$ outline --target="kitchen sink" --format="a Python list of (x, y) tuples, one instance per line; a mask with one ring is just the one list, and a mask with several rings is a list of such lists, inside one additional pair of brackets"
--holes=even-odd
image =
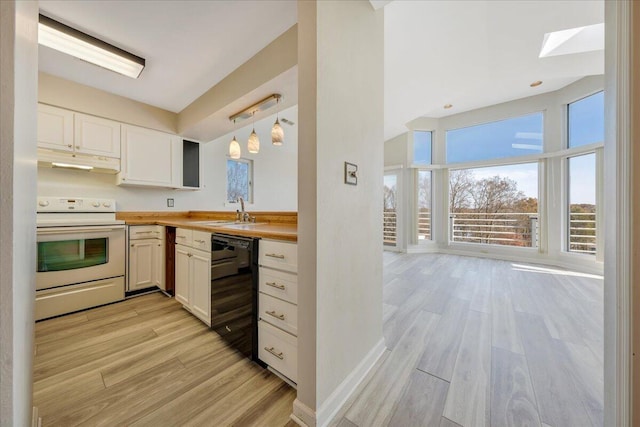
[(202, 225), (218, 226), (220, 225), (233, 224), (237, 223), (236, 221), (232, 220), (205, 220), (201, 221), (191, 221), (192, 223)]
[(238, 223), (222, 224), (225, 228), (238, 229), (252, 229), (254, 226), (268, 224), (266, 223), (254, 223), (252, 222), (248, 223), (244, 222), (246, 223)]

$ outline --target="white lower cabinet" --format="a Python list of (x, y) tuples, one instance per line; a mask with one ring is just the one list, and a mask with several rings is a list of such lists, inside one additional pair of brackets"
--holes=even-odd
[(258, 339), (259, 345), (258, 358), (272, 369), (294, 382), (297, 382), (297, 243), (262, 239), (259, 244), (259, 256)]
[[(211, 322), (211, 255), (210, 251), (204, 250), (181, 244), (176, 244), (175, 257), (175, 299), (182, 304), (185, 308), (209, 326)], [(182, 229), (177, 229), (177, 233)], [(198, 241), (194, 244), (198, 245)]]
[(127, 291), (134, 291), (156, 286), (162, 290), (166, 290), (165, 271), (165, 244), (164, 227), (156, 225), (129, 226), (129, 239), (128, 258)]

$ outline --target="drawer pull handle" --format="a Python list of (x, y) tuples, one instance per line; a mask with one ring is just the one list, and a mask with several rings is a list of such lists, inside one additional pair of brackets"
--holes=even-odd
[(268, 352), (270, 353), (281, 360), (285, 359), (284, 358), (284, 356), (282, 352), (279, 352), (279, 353), (275, 351), (274, 347), (265, 347), (264, 349)]
[(275, 282), (266, 282), (265, 284), (272, 287), (282, 290), (285, 290), (285, 285), (280, 285)]
[(158, 232), (150, 231), (135, 231), (135, 234), (145, 234), (156, 233)]
[(182, 239), (186, 238), (186, 236), (180, 235), (176, 235), (176, 238), (182, 238)]
[(195, 239), (194, 241), (198, 243), (205, 243), (205, 240)]
[(265, 313), (280, 320), (285, 320), (285, 315), (283, 314), (277, 314), (274, 309), (273, 311), (265, 311)]
[(267, 253), (266, 256), (269, 257), (280, 259), (285, 259), (285, 256), (281, 254), (279, 254)]

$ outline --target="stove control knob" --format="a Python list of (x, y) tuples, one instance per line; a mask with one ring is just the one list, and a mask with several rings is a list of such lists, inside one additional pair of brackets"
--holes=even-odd
[(92, 204), (92, 206), (98, 208), (96, 207), (100, 207), (100, 202), (96, 201), (95, 200)]
[(44, 200), (40, 200), (38, 203), (39, 206), (44, 207), (48, 206), (49, 205), (49, 201)]
[(104, 202), (103, 205), (106, 209), (107, 208), (111, 207), (111, 203), (109, 202)]

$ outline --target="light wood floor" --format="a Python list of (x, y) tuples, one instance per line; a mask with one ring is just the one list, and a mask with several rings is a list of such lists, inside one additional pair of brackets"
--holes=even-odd
[(38, 407), (44, 426), (160, 426), (283, 426), (288, 423), (296, 391), (271, 373), (261, 368), (227, 346), (218, 336), (197, 319), (182, 309), (181, 305), (159, 293), (155, 293), (119, 303), (37, 323), (36, 328), (36, 352), (34, 366), (34, 405)]
[(406, 254), (384, 253), (384, 333), (388, 349), (372, 372), (339, 414), (334, 424), (340, 427), (401, 426), (462, 426), (467, 427), (502, 426), (601, 427), (603, 422), (603, 282), (601, 278), (573, 273), (554, 268), (495, 260), (435, 254)]

